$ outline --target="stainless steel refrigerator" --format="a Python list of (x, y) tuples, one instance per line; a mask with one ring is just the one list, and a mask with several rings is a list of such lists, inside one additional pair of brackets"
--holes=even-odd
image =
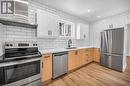
[(101, 65), (102, 65), (109, 68), (119, 71), (124, 71), (126, 66), (126, 62), (125, 58), (126, 60), (125, 49), (125, 42), (126, 44), (125, 40), (126, 42), (125, 37), (125, 32), (126, 32), (124, 28), (116, 28), (118, 29), (114, 29), (106, 30), (102, 32), (101, 33), (101, 49), (100, 47), (101, 56), (100, 61)]

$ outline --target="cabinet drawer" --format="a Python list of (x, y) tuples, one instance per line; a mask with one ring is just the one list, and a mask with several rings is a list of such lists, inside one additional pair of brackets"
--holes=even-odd
[(89, 49), (84, 49), (84, 53), (86, 54), (87, 53), (88, 54), (89, 53)]
[(90, 49), (85, 49), (85, 52), (88, 52), (89, 50)]
[(48, 58), (52, 56), (52, 54), (43, 54), (44, 59), (45, 58)]
[(52, 55), (53, 54), (44, 54), (43, 56), (44, 60), (51, 59)]

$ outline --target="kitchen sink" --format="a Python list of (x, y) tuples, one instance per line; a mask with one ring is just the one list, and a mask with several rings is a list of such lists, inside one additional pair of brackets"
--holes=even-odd
[(69, 48), (65, 48), (68, 49), (76, 49), (78, 47), (67, 47)]

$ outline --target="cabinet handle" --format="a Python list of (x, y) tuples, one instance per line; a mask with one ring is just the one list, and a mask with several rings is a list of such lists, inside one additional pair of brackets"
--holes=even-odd
[(86, 35), (84, 33), (84, 38), (86, 38)]
[(75, 55), (79, 54), (78, 53), (78, 51), (75, 51)]
[(44, 58), (49, 58), (51, 56), (44, 56)]
[(42, 63), (42, 69), (43, 67), (43, 61)]

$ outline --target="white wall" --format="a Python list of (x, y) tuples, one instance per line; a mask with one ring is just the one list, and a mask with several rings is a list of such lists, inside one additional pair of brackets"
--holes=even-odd
[[(40, 39), (36, 37), (37, 33), (36, 35), (36, 29), (27, 28), (14, 26), (9, 26), (0, 24), (0, 43), (2, 40), (3, 44), (4, 42), (13, 41), (38, 41), (39, 49), (47, 49), (56, 48), (54, 49), (59, 48), (66, 48), (67, 46), (67, 44), (68, 38), (64, 38), (63, 40), (63, 38), (51, 39), (42, 39), (42, 38)], [(65, 18), (65, 19), (75, 23), (75, 24), (79, 23), (83, 23), (87, 24), (89, 23), (85, 21), (73, 16), (57, 10), (40, 4), (39, 3), (35, 3), (35, 5), (32, 1), (30, 5), (30, 6), (31, 9), (29, 10), (29, 12), (32, 11), (30, 10), (32, 9), (36, 10), (37, 8), (39, 9), (46, 10), (48, 11), (56, 14), (63, 18)], [(78, 40), (72, 39), (73, 43), (72, 45), (75, 46), (88, 46), (89, 44), (89, 40)], [(30, 16), (32, 19), (30, 21), (34, 22), (33, 18), (36, 18), (34, 16), (36, 15), (29, 13), (29, 18)], [(3, 51), (3, 48), (2, 50), (0, 45), (0, 57)]]
[[(102, 19), (101, 19), (97, 21), (91, 22), (90, 25), (90, 40), (91, 46), (93, 46), (99, 48), (100, 48), (100, 32), (103, 32), (101, 31), (108, 29), (112, 29), (108, 27), (110, 26), (108, 25), (113, 24), (113, 28), (124, 27), (126, 26), (128, 22), (128, 18), (129, 12), (125, 12), (127, 13), (124, 13), (116, 15)], [(130, 36), (129, 34), (128, 41), (130, 41)], [(130, 50), (130, 47), (128, 47), (128, 45), (127, 44), (127, 48), (129, 48), (128, 50)], [(129, 32), (128, 35), (130, 32), (130, 30)], [(129, 52), (130, 52), (130, 51), (127, 51)], [(129, 54), (130, 56), (130, 53)]]
[(4, 33), (2, 26), (2, 24), (0, 24), (0, 42), (2, 42), (4, 37), (2, 36), (4, 36), (3, 33), (4, 35), (3, 31)]
[(3, 29), (0, 23), (0, 56), (4, 55), (3, 54), (3, 47), (4, 35), (4, 27)]
[(130, 24), (128, 24), (127, 29), (128, 29), (127, 36), (127, 41), (128, 39), (127, 44), (127, 55), (130, 56)]
[[(65, 39), (38, 39), (36, 36), (36, 29), (27, 28), (14, 26), (9, 26), (0, 24), (0, 56), (2, 55), (4, 50), (3, 49), (1, 43), (5, 44), (3, 43), (7, 42), (14, 41), (21, 41), (34, 42), (38, 42), (39, 48), (40, 49), (49, 49), (56, 48), (54, 49), (59, 48), (63, 48), (67, 47), (67, 43), (68, 39), (63, 38)], [(71, 40), (73, 41), (73, 45), (72, 43), (73, 46), (77, 46), (77, 42), (75, 40)]]
[(44, 10), (57, 15), (61, 17), (62, 18), (75, 23), (75, 24), (79, 23), (83, 23), (88, 24), (88, 22), (77, 17), (66, 13), (62, 11), (52, 8), (43, 4), (38, 3), (34, 1), (31, 1), (29, 7), (31, 8), (29, 9), (35, 10), (39, 9)]
[[(75, 23), (75, 30), (78, 23), (84, 23), (84, 24), (88, 24), (89, 25), (89, 23), (87, 21), (82, 20), (82, 19), (78, 18), (79, 17), (74, 16), (61, 11), (47, 6), (39, 3), (35, 2), (34, 1), (30, 2), (29, 6), (30, 10), (35, 10), (36, 11), (37, 9), (43, 10), (55, 14), (61, 17), (60, 18), (70, 21), (71, 22)], [(66, 44), (68, 39), (60, 39), (59, 37), (58, 39), (39, 39), (38, 41), (40, 42), (41, 47), (44, 47), (45, 48), (45, 45), (49, 45), (50, 44), (52, 46), (52, 48), (54, 48), (54, 45), (59, 44), (59, 43), (56, 42), (61, 41), (62, 43), (58, 46), (63, 48), (63, 47), (67, 47)], [(73, 40), (75, 46), (76, 45), (76, 46), (89, 46), (89, 39), (86, 39), (86, 40)], [(44, 41), (46, 41), (46, 40), (48, 41), (49, 40), (49, 42), (53, 43), (53, 44), (51, 44), (50, 43), (48, 44), (48, 42), (45, 44), (45, 42)], [(63, 41), (63, 40), (65, 40)], [(65, 44), (63, 45), (63, 44)], [(64, 46), (65, 45), (65, 46)], [(50, 48), (50, 47), (49, 48)]]

